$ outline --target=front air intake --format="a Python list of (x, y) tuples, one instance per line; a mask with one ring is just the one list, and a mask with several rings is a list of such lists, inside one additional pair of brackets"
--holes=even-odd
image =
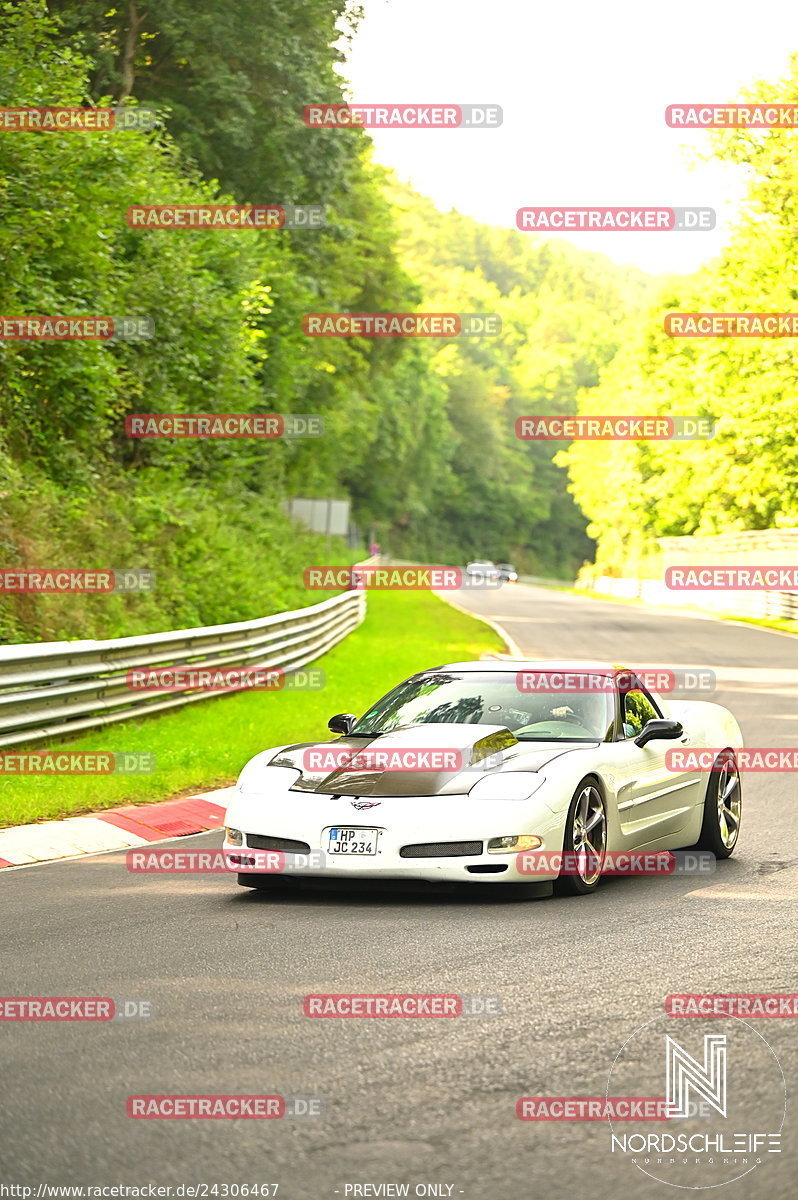
[(246, 844), (248, 848), (306, 854), (310, 852), (310, 846), (306, 842), (254, 834), (246, 834)]
[(479, 840), (469, 842), (443, 842), (408, 845), (401, 848), (399, 852), (401, 858), (409, 858), (463, 857), (479, 855), (483, 853), (483, 843)]

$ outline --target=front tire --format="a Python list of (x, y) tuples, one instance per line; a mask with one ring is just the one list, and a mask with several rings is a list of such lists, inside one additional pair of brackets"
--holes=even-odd
[(739, 834), (742, 811), (742, 795), (740, 774), (735, 755), (732, 750), (724, 750), (717, 758), (711, 772), (704, 804), (703, 824), (696, 849), (711, 852), (719, 859), (726, 859), (733, 853)]
[(563, 846), (564, 860), (559, 876), (554, 885), (557, 895), (584, 895), (594, 892), (600, 881), (606, 851), (607, 835), (607, 816), (605, 802), (595, 779), (589, 778), (582, 781), (575, 793), (568, 811)]

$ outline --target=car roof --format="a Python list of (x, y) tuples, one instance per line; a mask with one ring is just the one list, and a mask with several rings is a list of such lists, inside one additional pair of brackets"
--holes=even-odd
[(487, 671), (514, 671), (529, 670), (571, 672), (588, 672), (610, 674), (631, 671), (635, 669), (618, 664), (581, 660), (542, 660), (502, 659), (490, 659), (443, 664), (442, 666), (428, 669), (432, 670)]

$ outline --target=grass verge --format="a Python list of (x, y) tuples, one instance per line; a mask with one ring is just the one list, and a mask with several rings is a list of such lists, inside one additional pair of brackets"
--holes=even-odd
[(0, 776), (0, 827), (66, 816), (126, 804), (141, 804), (230, 784), (251, 755), (270, 746), (313, 738), (328, 739), (327, 719), (339, 711), (361, 712), (408, 674), (440, 663), (478, 659), (484, 652), (504, 650), (502, 640), (490, 627), (426, 592), (371, 592), (368, 596), (368, 615), (363, 625), (318, 662), (325, 670), (326, 686), (318, 691), (253, 692), (203, 701), (177, 711), (100, 730), (51, 748), (73, 751), (147, 751), (155, 755), (156, 771), (146, 775), (70, 776)]

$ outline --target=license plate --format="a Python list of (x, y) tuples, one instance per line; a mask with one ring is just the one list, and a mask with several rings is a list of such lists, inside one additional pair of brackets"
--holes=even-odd
[(328, 830), (328, 853), (332, 855), (365, 855), (372, 856), (376, 855), (380, 830), (371, 828), (355, 828), (333, 827)]

